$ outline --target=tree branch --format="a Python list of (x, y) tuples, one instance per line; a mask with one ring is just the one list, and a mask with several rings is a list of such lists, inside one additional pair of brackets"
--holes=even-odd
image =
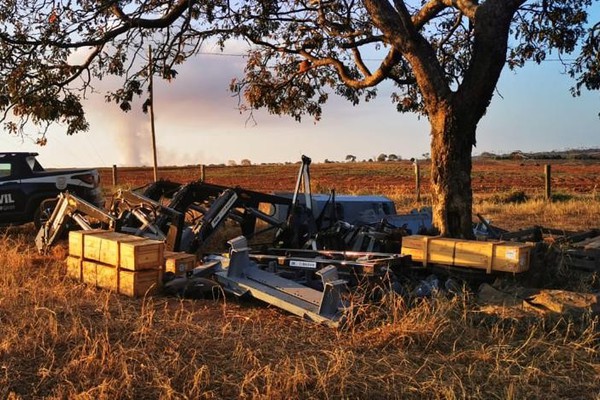
[(419, 11), (419, 12), (412, 17), (413, 24), (415, 25), (416, 29), (420, 30), (424, 25), (430, 21), (435, 17), (443, 10), (448, 6), (443, 0), (431, 0), (423, 6)]
[[(60, 49), (68, 49), (84, 47), (91, 47), (100, 46), (112, 40), (133, 28), (152, 29), (159, 29), (168, 27), (176, 21), (188, 8), (190, 4), (190, 0), (179, 0), (173, 7), (160, 17), (155, 19), (141, 18), (132, 18), (128, 16), (120, 9), (116, 3), (111, 6), (112, 12), (123, 24), (106, 32), (102, 35), (95, 39), (84, 40), (72, 42), (52, 40), (33, 40), (15, 39), (4, 33), (0, 33), (0, 39), (12, 45), (25, 46), (35, 46), (44, 43)], [(209, 30), (210, 33), (219, 33), (220, 30)]]
[[(410, 63), (422, 94), (427, 103), (426, 106), (430, 112), (437, 108), (440, 102), (447, 101), (451, 92), (445, 77), (444, 70), (437, 59), (435, 51), (431, 45), (417, 30), (403, 0), (394, 0), (395, 10), (391, 6), (387, 0), (365, 0), (365, 5), (375, 24), (384, 34), (388, 42)], [(430, 2), (432, 8), (436, 5)]]
[[(340, 61), (331, 57), (320, 59), (312, 56), (306, 52), (301, 52), (301, 55), (310, 60), (315, 67), (322, 66), (332, 66), (336, 71), (343, 83), (349, 87), (355, 89), (362, 89), (375, 86), (387, 78), (391, 78), (390, 73), (399, 60), (401, 55), (393, 49), (388, 52), (388, 53), (376, 71), (371, 74), (366, 74), (364, 79), (354, 79), (344, 64)], [(397, 83), (402, 84), (410, 83), (410, 80), (406, 80), (394, 79)]]

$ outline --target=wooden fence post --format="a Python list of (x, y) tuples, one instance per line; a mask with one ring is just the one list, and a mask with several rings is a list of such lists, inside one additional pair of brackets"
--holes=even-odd
[(203, 181), (205, 180), (205, 166), (206, 165), (202, 164), (200, 166), (200, 180)]
[(113, 187), (116, 187), (117, 185), (118, 180), (117, 179), (118, 175), (117, 174), (117, 167), (118, 166), (114, 165), (112, 167), (112, 181)]
[(419, 202), (421, 201), (420, 192), (420, 167), (418, 163), (418, 160), (415, 159), (413, 163), (414, 165), (415, 180), (416, 190), (416, 201)]
[(546, 166), (545, 164), (545, 194), (546, 200), (550, 200), (552, 199), (551, 180), (551, 165), (547, 164)]

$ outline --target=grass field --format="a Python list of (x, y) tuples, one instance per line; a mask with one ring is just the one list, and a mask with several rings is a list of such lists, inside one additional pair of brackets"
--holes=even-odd
[[(437, 296), (429, 300), (408, 303), (396, 295), (389, 295), (377, 304), (356, 303), (357, 312), (344, 329), (334, 330), (316, 325), (257, 302), (242, 301), (227, 297), (219, 300), (186, 300), (159, 296), (142, 299), (130, 299), (75, 283), (64, 276), (66, 251), (62, 246), (54, 247), (50, 255), (38, 256), (33, 245), (33, 226), (5, 228), (0, 232), (0, 398), (113, 399), (194, 399), (253, 398), (276, 399), (304, 398), (525, 399), (600, 399), (600, 331), (597, 317), (585, 314), (577, 318), (535, 313), (520, 317), (484, 314), (471, 293), (453, 297)], [(553, 164), (557, 200), (551, 203), (543, 200), (543, 166), (508, 162), (474, 166), (475, 211), (483, 214), (497, 225), (511, 229), (538, 225), (577, 230), (600, 227), (600, 201), (595, 194), (600, 164)], [(414, 178), (410, 163), (318, 164), (311, 167), (315, 192), (335, 187), (338, 193), (371, 193), (392, 196), (401, 212), (428, 203), (427, 168), (423, 167), (423, 203), (414, 201)], [(206, 172), (210, 182), (262, 190), (293, 190), (298, 165), (208, 168)], [(119, 187), (134, 187), (149, 181), (149, 171), (119, 169)], [(187, 182), (198, 178), (200, 170), (192, 169), (161, 170), (161, 177)], [(579, 277), (577, 289), (595, 290), (592, 277), (585, 277), (583, 286)], [(567, 274), (557, 280), (559, 286), (568, 288), (576, 278)], [(102, 171), (106, 192), (111, 192), (109, 170)], [(521, 191), (528, 199), (521, 203), (509, 202)], [(518, 278), (508, 277), (505, 282), (516, 285)]]

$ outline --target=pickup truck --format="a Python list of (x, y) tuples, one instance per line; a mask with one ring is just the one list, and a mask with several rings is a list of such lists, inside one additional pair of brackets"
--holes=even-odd
[(17, 225), (33, 221), (38, 228), (51, 210), (59, 192), (68, 191), (99, 207), (104, 207), (104, 202), (100, 186), (100, 179), (97, 169), (57, 169), (45, 170), (36, 159), (38, 153), (30, 152), (0, 152), (0, 225)]

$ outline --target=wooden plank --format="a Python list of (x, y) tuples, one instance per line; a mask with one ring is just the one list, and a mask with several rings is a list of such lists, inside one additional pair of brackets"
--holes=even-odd
[(586, 250), (600, 250), (600, 237), (595, 237), (597, 238), (590, 239), (587, 242), (583, 247)]
[(464, 241), (444, 240), (443, 242), (455, 243), (456, 248), (452, 264), (447, 264), (450, 265), (461, 266), (473, 268), (487, 269), (493, 269), (493, 262), (490, 261), (490, 255), (493, 244), (486, 242), (478, 242), (474, 241), (468, 242)]
[(107, 240), (102, 237), (103, 233), (93, 235), (87, 235), (84, 239), (83, 259), (101, 262), (112, 265), (116, 265), (118, 261), (118, 243), (111, 240)]

